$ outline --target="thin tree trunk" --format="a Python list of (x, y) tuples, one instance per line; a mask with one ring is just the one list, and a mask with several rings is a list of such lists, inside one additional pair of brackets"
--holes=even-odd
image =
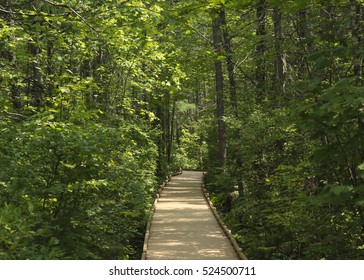
[[(300, 42), (304, 47), (306, 44), (301, 43), (303, 41), (307, 38), (308, 33), (307, 28), (307, 11), (308, 10), (304, 9), (298, 12), (298, 19), (297, 30), (298, 38)], [(299, 59), (300, 60), (299, 65), (297, 71), (297, 75), (299, 79), (303, 79), (305, 77), (306, 67), (306, 63), (304, 55), (306, 54), (305, 50), (302, 55)]]
[(32, 104), (36, 107), (40, 107), (42, 104), (42, 96), (44, 89), (43, 91), (42, 75), (40, 71), (39, 72), (38, 54), (39, 50), (37, 46), (35, 45), (29, 45), (29, 49), (31, 56), (35, 59), (31, 62), (30, 69), (31, 69), (30, 73), (32, 76), (30, 79), (29, 96), (30, 96), (32, 100)]
[(219, 162), (222, 168), (225, 166), (226, 158), (226, 140), (224, 115), (224, 90), (223, 67), (222, 62), (219, 56), (223, 55), (223, 49), (221, 29), (222, 24), (220, 15), (221, 9), (217, 11), (217, 16), (213, 20), (212, 24), (213, 28), (213, 37), (214, 47), (215, 53), (217, 57), (215, 63), (215, 79), (216, 87), (217, 123), (218, 136), (219, 156)]
[(167, 136), (167, 141), (166, 145), (167, 151), (167, 161), (169, 165), (172, 161), (172, 148), (173, 144), (174, 128), (174, 119), (176, 103), (177, 102), (173, 101), (172, 106), (172, 110), (170, 113), (170, 106), (171, 100), (169, 92), (168, 94), (167, 103), (168, 103), (166, 111), (168, 118), (166, 121), (167, 121), (167, 132), (166, 130)]
[(158, 118), (158, 122), (157, 125), (161, 132), (161, 134), (158, 140), (158, 151), (157, 170), (157, 176), (161, 178), (165, 176), (166, 174), (166, 134), (165, 111), (162, 105), (162, 100), (160, 100), (157, 106), (156, 111), (156, 117)]
[(256, 35), (259, 37), (259, 41), (256, 47), (257, 62), (256, 69), (257, 94), (256, 99), (256, 103), (261, 104), (264, 98), (265, 93), (266, 81), (266, 73), (265, 60), (264, 56), (266, 49), (265, 39), (266, 31), (266, 15), (267, 11), (266, 4), (266, 0), (261, 0), (257, 3), (256, 14), (257, 24)]
[[(357, 0), (351, 0), (351, 17), (352, 21), (351, 25), (352, 31), (352, 52), (353, 56), (352, 60), (353, 66), (353, 71), (354, 75), (358, 77), (358, 86), (361, 86), (363, 83), (363, 79), (364, 71), (363, 66), (364, 60), (363, 62), (361, 50), (362, 39), (361, 35), (363, 30), (361, 22), (363, 18), (363, 13), (362, 15), (364, 9), (361, 5)], [(364, 129), (364, 124), (363, 120), (360, 116), (358, 119), (358, 124), (361, 129)], [(362, 154), (362, 161), (364, 158), (364, 151)]]
[(273, 15), (274, 31), (275, 39), (274, 43), (275, 53), (275, 93), (278, 98), (282, 97), (284, 90), (285, 83), (284, 64), (284, 57), (282, 44), (283, 44), (282, 18), (282, 13), (281, 8), (275, 7), (273, 10)]
[(359, 3), (355, 0), (351, 0), (351, 8), (352, 30), (352, 42), (353, 64), (353, 71), (355, 76), (361, 77), (362, 73), (362, 65), (360, 48), (362, 39), (360, 35), (361, 33), (360, 23), (361, 19), (361, 7)]
[(220, 19), (222, 27), (223, 39), (223, 46), (227, 63), (228, 76), (229, 80), (230, 103), (233, 110), (234, 116), (236, 116), (237, 118), (238, 112), (237, 100), (236, 87), (236, 83), (234, 69), (235, 64), (233, 58), (233, 53), (231, 45), (231, 39), (229, 35), (229, 33), (227, 29), (227, 23), (225, 10), (222, 7), (220, 14)]
[(310, 74), (310, 69), (307, 60), (307, 55), (315, 52), (315, 46), (312, 40), (306, 41), (311, 37), (310, 34), (307, 20), (308, 8), (305, 8), (298, 12), (298, 16), (297, 33), (299, 37), (300, 44), (302, 48), (302, 51), (299, 64), (297, 71), (297, 75), (299, 79), (304, 79), (307, 74), (311, 79)]

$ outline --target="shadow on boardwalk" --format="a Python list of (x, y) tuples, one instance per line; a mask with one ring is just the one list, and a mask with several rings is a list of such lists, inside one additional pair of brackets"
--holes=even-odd
[(221, 260), (234, 260), (238, 259), (237, 255), (231, 244), (216, 220), (204, 197), (201, 187), (202, 183), (202, 172), (194, 171), (184, 171), (183, 174), (172, 178), (170, 182), (164, 189), (159, 199), (151, 222), (150, 233), (147, 245), (147, 250), (146, 259), (153, 259), (176, 260), (195, 260), (199, 259), (208, 260), (216, 259)]

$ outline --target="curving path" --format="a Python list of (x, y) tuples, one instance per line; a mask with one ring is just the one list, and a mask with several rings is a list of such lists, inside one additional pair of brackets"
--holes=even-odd
[(237, 260), (238, 257), (229, 240), (224, 233), (208, 205), (205, 199), (201, 188), (203, 172), (193, 171), (184, 171), (181, 175), (174, 177), (165, 187), (157, 203), (151, 223), (147, 245), (146, 259), (181, 260), (211, 259), (226, 260)]

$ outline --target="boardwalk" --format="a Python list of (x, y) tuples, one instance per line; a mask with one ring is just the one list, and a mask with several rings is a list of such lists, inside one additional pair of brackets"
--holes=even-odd
[(184, 171), (183, 174), (172, 178), (169, 184), (165, 187), (159, 200), (151, 223), (149, 239), (147, 243), (146, 259), (183, 260), (195, 260), (199, 259), (210, 260), (214, 259), (223, 260), (233, 260), (238, 258), (230, 242), (218, 224), (204, 197), (201, 189), (202, 179), (202, 172), (190, 171)]

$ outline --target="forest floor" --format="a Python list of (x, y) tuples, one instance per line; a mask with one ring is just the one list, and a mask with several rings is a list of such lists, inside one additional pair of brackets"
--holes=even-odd
[(156, 209), (151, 223), (150, 232), (150, 236), (147, 249), (147, 259), (182, 260), (208, 259), (229, 260), (238, 259), (238, 258), (231, 244), (216, 220), (204, 197), (201, 187), (203, 172), (191, 171), (184, 171), (181, 175), (174, 177), (164, 189), (156, 205)]

